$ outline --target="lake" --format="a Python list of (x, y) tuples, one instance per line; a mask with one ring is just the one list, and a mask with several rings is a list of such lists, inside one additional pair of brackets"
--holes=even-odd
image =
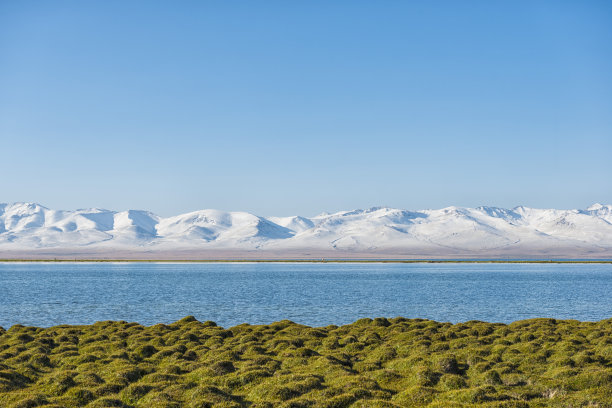
[(541, 317), (595, 321), (612, 317), (612, 264), (584, 264), (390, 263), (0, 263), (0, 326), (7, 328), (14, 324), (49, 326), (61, 324), (88, 324), (103, 320), (128, 320), (148, 325), (172, 322), (191, 314), (201, 321), (212, 320), (225, 327), (242, 323), (263, 324), (285, 319), (313, 326), (349, 323), (363, 317), (393, 317), (422, 318), (453, 322), (480, 320), (492, 322), (510, 322), (521, 319)]

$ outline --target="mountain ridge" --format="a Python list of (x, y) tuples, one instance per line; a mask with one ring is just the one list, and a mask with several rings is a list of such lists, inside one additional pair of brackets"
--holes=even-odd
[(15, 253), (45, 253), (50, 256), (87, 251), (102, 255), (118, 250), (135, 253), (168, 253), (185, 251), (193, 253), (232, 253), (291, 254), (314, 258), (320, 254), (354, 256), (396, 255), (400, 257), (433, 256), (518, 256), (522, 254), (545, 257), (554, 254), (561, 256), (612, 257), (612, 205), (594, 204), (585, 209), (541, 209), (519, 206), (509, 209), (491, 206), (469, 207), (451, 207), (415, 211), (386, 207), (378, 207), (321, 214), (314, 216), (265, 217), (245, 212), (230, 212), (208, 209), (194, 211), (169, 217), (161, 217), (149, 211), (139, 210), (116, 211), (96, 208), (69, 210), (53, 210), (35, 202), (0, 203), (0, 257), (10, 257)]

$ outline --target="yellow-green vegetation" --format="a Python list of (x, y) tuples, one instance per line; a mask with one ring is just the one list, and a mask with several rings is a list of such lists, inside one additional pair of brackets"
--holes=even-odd
[(313, 328), (287, 321), (264, 325), (241, 325), (227, 329), (188, 317), (169, 325), (159, 324), (147, 327), (134, 323), (106, 321), (87, 326), (25, 327), (17, 324), (6, 331), (0, 328), (0, 407), (28, 408), (33, 407), (217, 407), (466, 407), (477, 406), (500, 407), (580, 407), (585, 406), (612, 407), (612, 319), (594, 323), (569, 320), (537, 319), (520, 321), (507, 325), (475, 321), (453, 324), (417, 319), (393, 318), (361, 319), (350, 325)]
[(528, 260), (506, 259), (383, 259), (346, 259), (324, 258), (302, 259), (194, 259), (192, 260), (182, 259), (95, 259), (80, 258), (73, 259), (58, 258), (52, 259), (27, 259), (12, 258), (8, 259), (0, 259), (0, 262), (7, 263), (20, 263), (24, 262), (45, 263), (359, 263), (386, 263), (411, 264), (416, 263), (445, 264), (563, 264), (612, 264), (612, 260), (599, 259), (587, 260), (563, 259), (540, 259)]

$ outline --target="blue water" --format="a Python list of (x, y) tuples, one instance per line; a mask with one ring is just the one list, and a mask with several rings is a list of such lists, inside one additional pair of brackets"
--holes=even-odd
[(423, 318), (454, 322), (473, 320), (504, 322), (536, 317), (548, 317), (594, 321), (612, 317), (612, 264), (422, 264), (322, 263), (318, 264), (272, 263), (193, 263), (189, 264), (145, 263), (0, 263), (0, 326), (7, 328), (14, 324), (49, 326), (60, 324), (88, 324), (102, 320), (128, 320), (144, 324), (169, 323), (191, 314), (202, 321), (212, 320), (226, 327), (242, 323), (260, 324), (286, 319), (309, 325), (347, 324), (363, 317), (394, 317)]

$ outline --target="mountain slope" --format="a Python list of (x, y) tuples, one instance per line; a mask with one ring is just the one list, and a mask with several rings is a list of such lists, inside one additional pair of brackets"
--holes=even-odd
[(0, 204), (0, 257), (11, 257), (13, 253), (59, 255), (70, 253), (111, 254), (121, 250), (132, 253), (165, 254), (181, 251), (206, 256), (230, 252), (247, 254), (260, 253), (281, 257), (284, 253), (293, 256), (315, 257), (319, 255), (344, 257), (361, 256), (413, 257), (424, 256), (455, 257), (522, 256), (603, 257), (612, 257), (612, 206), (596, 204), (584, 210), (537, 209), (524, 207), (509, 209), (490, 207), (467, 208), (451, 207), (435, 210), (411, 211), (382, 207), (325, 214), (313, 217), (263, 217), (244, 212), (226, 212), (215, 210), (202, 210), (165, 218), (146, 211), (131, 210), (118, 212), (100, 209), (83, 209), (71, 211), (52, 210), (35, 203)]

